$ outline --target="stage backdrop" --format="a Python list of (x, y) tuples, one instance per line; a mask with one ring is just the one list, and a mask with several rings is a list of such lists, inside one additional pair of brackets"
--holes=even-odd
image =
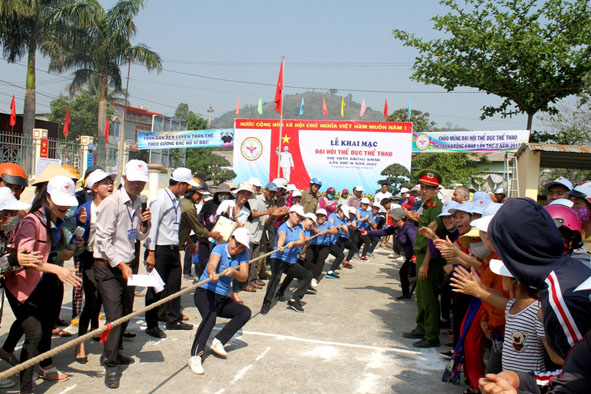
[(290, 169), (289, 183), (294, 184), (300, 189), (308, 188), (310, 178), (319, 178), (323, 181), (322, 191), (331, 186), (339, 192), (345, 188), (350, 190), (357, 185), (362, 185), (365, 192), (373, 193), (378, 187), (378, 181), (383, 178), (380, 174), (384, 168), (396, 162), (409, 169), (411, 164), (412, 136), (412, 123), (339, 121), (284, 120), (280, 139), (279, 120), (245, 119), (235, 119), (233, 169), (237, 175), (235, 182), (245, 181), (250, 177), (257, 177), (264, 183), (278, 177), (284, 177), (283, 169), (278, 170), (279, 164)]

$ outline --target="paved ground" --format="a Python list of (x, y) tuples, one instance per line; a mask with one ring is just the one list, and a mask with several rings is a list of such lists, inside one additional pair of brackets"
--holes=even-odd
[[(418, 350), (411, 346), (411, 341), (401, 337), (402, 332), (414, 328), (415, 301), (398, 302), (394, 298), (399, 295), (398, 268), (402, 262), (388, 259), (386, 250), (378, 248), (374, 259), (368, 262), (356, 262), (354, 270), (344, 270), (340, 280), (323, 279), (318, 294), (305, 296), (305, 314), (287, 310), (285, 302), (278, 302), (266, 317), (258, 314), (264, 293), (260, 290), (256, 293), (240, 293), (254, 316), (228, 346), (229, 356), (226, 361), (207, 353), (204, 363), (206, 374), (202, 376), (193, 375), (187, 367), (190, 347), (195, 331), (169, 331), (166, 339), (157, 341), (143, 333), (145, 322), (141, 319), (133, 320), (131, 328), (139, 333), (133, 341), (126, 340), (124, 353), (135, 357), (137, 362), (124, 371), (119, 392), (124, 393), (330, 393), (459, 393), (464, 388), (440, 382), (445, 362), (437, 352), (448, 348)], [(104, 369), (99, 366), (100, 343), (92, 341), (86, 343), (90, 361), (84, 365), (74, 363), (74, 351), (66, 352), (54, 358), (55, 365), (72, 376), (69, 381), (56, 384), (38, 380), (36, 391), (51, 393), (79, 392), (84, 393), (110, 391), (103, 386)], [(182, 300), (184, 311), (196, 326), (200, 318), (191, 296), (187, 295)], [(14, 317), (7, 303), (0, 333), (0, 342), (4, 340)], [(71, 289), (67, 289), (61, 318), (70, 319)], [(143, 306), (144, 299), (136, 298), (136, 309)], [(63, 338), (54, 339), (54, 345), (66, 342)], [(183, 286), (191, 285), (190, 281), (184, 280)], [(217, 329), (225, 322), (219, 319)], [(448, 339), (442, 335), (442, 343)], [(74, 333), (77, 328), (69, 327)]]

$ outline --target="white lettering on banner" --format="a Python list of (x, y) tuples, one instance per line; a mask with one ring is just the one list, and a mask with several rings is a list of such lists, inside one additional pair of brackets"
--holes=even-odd
[(414, 133), (413, 140), (413, 152), (435, 152), (458, 151), (505, 151), (518, 149), (522, 143), (527, 143), (529, 140), (529, 130), (499, 130), (497, 131), (460, 131), (436, 132)]

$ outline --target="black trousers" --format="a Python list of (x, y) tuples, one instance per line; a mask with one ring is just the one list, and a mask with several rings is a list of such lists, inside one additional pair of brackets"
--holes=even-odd
[(400, 279), (402, 293), (405, 297), (410, 295), (410, 282), (409, 277), (416, 277), (416, 265), (412, 261), (412, 256), (406, 256), (405, 262), (404, 262), (399, 271)]
[[(95, 279), (102, 301), (107, 323), (114, 321), (132, 312), (132, 302), (127, 284), (123, 278), (120, 269), (116, 267), (112, 267), (106, 262), (103, 264), (95, 261), (94, 266)], [(119, 367), (118, 354), (122, 339), (122, 335), (128, 324), (124, 324), (112, 328), (104, 345), (101, 359), (107, 369)]]
[[(165, 284), (165, 288), (168, 292), (168, 295), (178, 292), (181, 287), (181, 266), (178, 246), (156, 246), (155, 255), (155, 267)], [(182, 317), (181, 312), (181, 303), (180, 296), (167, 303), (168, 309), (167, 318), (167, 322), (173, 324), (181, 321)], [(146, 318), (147, 328), (153, 328), (158, 326), (158, 307), (146, 312)], [(145, 307), (160, 300), (161, 294), (155, 292), (154, 288), (149, 288), (146, 293), (145, 300)]]
[(201, 288), (197, 288), (194, 294), (194, 302), (202, 317), (202, 320), (197, 330), (191, 351), (191, 356), (202, 356), (204, 351), (207, 340), (215, 324), (217, 316), (231, 319), (215, 336), (222, 344), (226, 344), (239, 329), (244, 326), (251, 316), (251, 310), (247, 307), (236, 302), (227, 296), (220, 295), (212, 291)]
[(368, 253), (373, 253), (378, 244), (380, 240), (380, 237), (376, 236), (369, 236), (371, 243)]
[(272, 274), (268, 284), (264, 300), (264, 304), (271, 304), (276, 291), (281, 279), (282, 274), (284, 273), (294, 278), (300, 279), (302, 280), (298, 287), (294, 293), (293, 298), (299, 300), (303, 298), (307, 289), (309, 288), (312, 277), (312, 273), (299, 264), (295, 263), (290, 264), (278, 259), (271, 259), (271, 268)]
[[(13, 325), (17, 333), (13, 333), (18, 341), (24, 332), (25, 340), (21, 351), (20, 360), (21, 363), (40, 354), (50, 350), (53, 325), (55, 321), (55, 312), (53, 307), (55, 303), (55, 298), (50, 297), (56, 290), (56, 282), (60, 280), (53, 274), (45, 273), (35, 289), (31, 294), (29, 298), (22, 303), (8, 291), (5, 292), (16, 319)], [(33, 375), (34, 367), (30, 367), (20, 373), (20, 393), (33, 393)], [(50, 358), (39, 363), (43, 367), (49, 367), (52, 363), (52, 359)], [(11, 350), (14, 351), (14, 345)]]
[[(193, 257), (190, 252), (188, 247), (184, 248), (185, 255), (184, 253), (183, 266), (183, 275), (192, 275), (192, 257)], [(197, 238), (195, 235), (191, 235), (193, 236), (190, 236), (191, 240), (196, 244), (198, 243)]]
[(321, 245), (311, 244), (308, 248), (306, 254), (304, 267), (311, 271), (314, 279), (319, 280), (326, 260), (330, 252), (330, 245)]
[(201, 238), (199, 238), (199, 263), (196, 267), (196, 274), (199, 279), (204, 272), (206, 267), (209, 260), (210, 255), (212, 251), (215, 246), (215, 244)]
[(351, 238), (340, 237), (337, 242), (337, 246), (344, 252), (345, 249), (348, 249), (349, 251), (345, 260), (346, 261), (350, 261), (358, 250), (357, 246), (356, 245), (352, 240)]
[[(360, 230), (355, 230), (351, 236), (351, 240), (353, 243), (357, 248), (358, 251), (362, 244), (363, 248), (361, 254), (362, 257), (367, 255), (369, 248), (371, 245), (371, 241), (368, 235), (363, 235)], [(347, 259), (348, 261), (353, 257), (350, 250), (349, 255), (351, 256)]]
[(336, 244), (331, 244), (329, 248), (329, 252), (333, 257), (334, 255), (335, 259), (331, 265), (329, 271), (333, 271), (333, 272), (340, 267), (340, 265), (344, 259), (345, 255), (344, 256), (344, 251), (338, 244), (338, 240)]
[(94, 258), (92, 253), (85, 250), (80, 256), (80, 264), (83, 276), (83, 286), (85, 301), (79, 320), (79, 326), (78, 335), (81, 336), (87, 333), (89, 324), (92, 330), (99, 328), (99, 316), (102, 305), (102, 301), (96, 283), (94, 269)]

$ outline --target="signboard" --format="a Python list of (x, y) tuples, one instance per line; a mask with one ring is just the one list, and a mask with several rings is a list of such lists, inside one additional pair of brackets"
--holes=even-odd
[(62, 159), (42, 158), (37, 159), (36, 172), (35, 174), (37, 178), (51, 163), (54, 163), (60, 166), (62, 165)]
[(88, 144), (87, 150), (88, 148), (87, 157), (87, 168), (93, 166), (94, 164), (94, 156), (95, 148), (94, 144)]
[(284, 120), (280, 138), (280, 120), (244, 119), (235, 119), (235, 126), (233, 161), (233, 169), (237, 176), (234, 183), (244, 181), (251, 177), (257, 177), (264, 183), (278, 177), (284, 177), (301, 189), (307, 189), (311, 178), (320, 178), (323, 183), (322, 190), (332, 187), (339, 191), (361, 185), (367, 193), (374, 193), (378, 187), (378, 181), (385, 177), (379, 174), (389, 165), (397, 163), (410, 170), (411, 160), (412, 123), (341, 121)]
[(412, 151), (429, 153), (440, 152), (472, 152), (495, 151), (507, 151), (516, 150), (524, 143), (529, 141), (529, 130), (501, 130), (499, 131), (456, 131), (434, 132), (413, 132), (412, 145)]
[(171, 131), (166, 131), (150, 133), (138, 133), (138, 150), (159, 149), (190, 148), (233, 147), (233, 129), (210, 129), (207, 130)]
[(49, 140), (46, 138), (41, 138), (40, 141), (40, 158), (48, 158), (49, 146)]

